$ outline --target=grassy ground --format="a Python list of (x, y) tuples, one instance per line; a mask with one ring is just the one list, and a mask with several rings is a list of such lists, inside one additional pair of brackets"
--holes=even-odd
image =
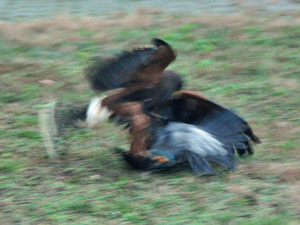
[[(300, 167), (299, 163), (300, 101), (300, 25), (297, 15), (283, 19), (277, 16), (261, 19), (248, 15), (216, 16), (206, 15), (190, 18), (163, 15), (159, 12), (140, 11), (133, 15), (116, 15), (109, 19), (59, 17), (52, 19), (23, 23), (0, 23), (0, 106), (0, 155), (0, 224), (258, 224), (300, 224)], [(177, 61), (170, 66), (182, 74), (187, 88), (198, 91), (229, 108), (233, 108), (248, 120), (263, 143), (255, 147), (256, 153), (253, 157), (242, 159), (236, 172), (207, 177), (196, 177), (189, 169), (177, 170), (170, 173), (157, 174), (143, 173), (131, 170), (112, 149), (117, 146), (128, 148), (127, 133), (109, 123), (102, 124), (97, 129), (76, 131), (69, 139), (68, 155), (54, 164), (48, 159), (39, 133), (37, 113), (47, 100), (54, 97), (69, 101), (88, 101), (94, 94), (88, 87), (83, 75), (83, 70), (91, 57), (105, 56), (148, 42), (154, 36), (161, 37), (170, 42), (178, 52)]]

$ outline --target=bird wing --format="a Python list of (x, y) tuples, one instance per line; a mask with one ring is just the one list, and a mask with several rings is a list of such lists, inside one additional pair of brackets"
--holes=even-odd
[(209, 174), (213, 172), (213, 170), (209, 163), (210, 162), (216, 163), (226, 168), (233, 169), (235, 164), (234, 155), (234, 148), (232, 143), (237, 144), (241, 144), (244, 139), (236, 135), (232, 136), (231, 140), (221, 139), (205, 131), (205, 128), (189, 124), (178, 122), (170, 122), (156, 133), (154, 137), (154, 141), (149, 151), (163, 155), (170, 159), (166, 164), (162, 165), (156, 164), (156, 167), (169, 165), (171, 167), (174, 163), (174, 158), (176, 164), (188, 161), (190, 165), (197, 174)]
[(235, 159), (234, 154), (237, 152), (240, 156), (246, 153), (253, 154), (251, 141), (259, 143), (259, 139), (255, 136), (251, 128), (247, 122), (231, 111), (209, 100), (205, 97), (197, 93), (189, 91), (180, 91), (175, 94), (173, 99), (169, 100), (162, 104), (158, 105), (153, 112), (145, 112), (150, 116), (154, 117), (149, 128), (152, 134), (152, 139), (151, 144), (148, 149), (149, 156), (145, 157), (137, 157), (130, 154), (125, 154), (125, 158), (129, 164), (136, 168), (150, 170), (157, 170), (166, 169), (185, 162), (188, 162), (194, 171), (198, 174), (210, 174), (214, 172), (209, 162), (218, 164), (229, 169), (234, 169), (235, 163)]
[(253, 154), (250, 140), (256, 143), (260, 143), (259, 138), (254, 134), (252, 129), (248, 123), (243, 119), (231, 111), (218, 104), (215, 103), (209, 100), (205, 97), (195, 92), (187, 91), (183, 90), (176, 93), (173, 99), (166, 102), (159, 106), (159, 109), (156, 113), (164, 118), (168, 118), (169, 121), (177, 122), (181, 122), (198, 126), (206, 132), (223, 140), (229, 140), (233, 137), (244, 137), (243, 144), (237, 144), (235, 148), (238, 154), (242, 155), (246, 153)]
[(155, 38), (152, 41), (155, 47), (140, 48), (130, 51), (123, 52), (122, 54), (107, 61), (98, 62), (86, 69), (86, 76), (93, 89), (102, 91), (133, 86), (148, 86), (157, 83), (166, 67), (176, 58), (176, 53), (172, 49), (170, 45), (162, 40)]

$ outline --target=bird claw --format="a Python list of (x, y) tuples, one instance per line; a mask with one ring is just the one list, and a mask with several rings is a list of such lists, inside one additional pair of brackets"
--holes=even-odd
[(165, 163), (171, 161), (169, 159), (163, 156), (156, 156), (151, 158), (152, 161), (156, 161), (160, 163)]

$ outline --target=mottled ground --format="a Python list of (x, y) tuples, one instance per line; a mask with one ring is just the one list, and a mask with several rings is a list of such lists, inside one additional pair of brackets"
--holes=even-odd
[[(0, 137), (0, 224), (239, 224), (295, 224), (300, 224), (300, 166), (299, 162), (300, 104), (300, 18), (297, 14), (286, 17), (275, 15), (266, 18), (256, 17), (250, 14), (208, 15), (185, 17), (166, 15), (158, 11), (139, 10), (133, 15), (116, 14), (110, 19), (95, 17), (73, 17), (63, 16), (31, 22), (0, 23)], [(197, 177), (187, 168), (178, 169), (169, 173), (150, 174), (131, 170), (122, 159), (112, 149), (116, 147), (128, 148), (127, 132), (109, 123), (104, 123), (92, 130), (84, 129), (71, 132), (66, 144), (69, 153), (58, 161), (52, 162), (47, 157), (39, 131), (37, 113), (50, 98), (58, 98), (66, 102), (87, 101), (95, 95), (88, 87), (82, 72), (91, 57), (104, 57), (141, 44), (147, 44), (153, 36), (161, 37), (171, 43), (178, 52), (178, 59), (170, 67), (181, 73), (188, 89), (198, 91), (215, 101), (235, 110), (248, 120), (263, 143), (255, 146), (256, 154), (252, 157), (242, 159), (236, 172), (222, 173), (207, 177)]]

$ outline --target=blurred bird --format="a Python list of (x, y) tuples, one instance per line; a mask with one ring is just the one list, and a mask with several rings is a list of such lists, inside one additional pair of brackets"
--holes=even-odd
[(90, 83), (92, 88), (100, 91), (115, 90), (115, 93), (111, 94), (106, 97), (92, 100), (87, 110), (87, 122), (90, 127), (99, 121), (109, 118), (119, 121), (130, 121), (130, 132), (132, 139), (130, 150), (130, 154), (136, 156), (144, 156), (148, 155), (147, 150), (149, 146), (151, 137), (151, 133), (148, 128), (151, 124), (151, 117), (143, 112), (145, 109), (152, 110), (156, 108), (159, 104), (172, 98), (172, 93), (182, 88), (182, 82), (180, 76), (174, 72), (165, 70), (168, 65), (176, 58), (176, 54), (168, 44), (162, 40), (156, 38), (152, 40), (154, 47), (149, 47), (139, 48), (132, 51), (123, 52), (122, 54), (110, 60), (95, 64), (87, 69), (87, 78)]
[(158, 106), (156, 111), (149, 114), (152, 118), (150, 127), (152, 138), (151, 144), (148, 149), (149, 156), (145, 157), (137, 157), (125, 151), (122, 151), (125, 158), (129, 164), (138, 169), (149, 170), (158, 170), (170, 168), (179, 164), (188, 163), (196, 174), (211, 174), (215, 172), (209, 163), (211, 162), (226, 168), (231, 169), (235, 169), (235, 153), (242, 157), (245, 153), (253, 154), (251, 142), (260, 143), (259, 138), (255, 135), (247, 122), (229, 110), (194, 92), (184, 90), (175, 93), (173, 99), (167, 101)]
[(251, 142), (260, 143), (247, 122), (229, 110), (192, 91), (181, 90), (182, 82), (179, 75), (174, 72), (165, 70), (170, 63), (176, 58), (176, 54), (172, 49), (170, 45), (162, 40), (156, 38), (152, 41), (155, 47), (141, 48), (127, 52), (107, 62), (87, 68), (87, 77), (93, 89), (102, 91), (114, 89), (118, 89), (116, 92), (106, 97), (92, 100), (86, 112), (88, 125), (92, 126), (99, 121), (108, 118), (129, 123), (132, 142), (129, 152), (121, 150), (128, 163), (136, 168), (146, 170), (159, 170), (169, 168), (187, 161), (196, 174), (212, 174), (213, 170), (209, 161), (230, 169), (234, 169), (235, 163), (235, 153), (241, 156), (246, 153), (253, 154)]
[[(90, 103), (60, 113), (55, 113), (55, 123), (58, 133), (67, 127), (76, 124), (78, 119), (86, 122), (90, 128), (100, 121), (109, 119), (122, 124), (128, 124), (131, 140), (130, 150), (126, 151), (119, 149), (128, 163), (135, 168), (145, 170), (160, 170), (167, 169), (187, 162), (196, 174), (210, 174), (215, 173), (210, 163), (216, 164), (229, 169), (235, 169), (235, 155), (253, 154), (252, 143), (260, 143), (247, 122), (233, 112), (197, 93), (182, 89), (182, 80), (178, 74), (169, 70), (165, 70), (171, 62), (175, 60), (176, 54), (169, 44), (157, 38), (152, 40), (154, 47), (139, 48), (132, 51), (127, 51), (109, 60), (98, 62), (86, 69), (86, 76), (92, 88), (98, 91), (106, 91), (113, 90), (107, 96), (93, 99)], [(52, 148), (47, 151), (53, 153)], [(47, 134), (46, 140), (50, 139)]]

